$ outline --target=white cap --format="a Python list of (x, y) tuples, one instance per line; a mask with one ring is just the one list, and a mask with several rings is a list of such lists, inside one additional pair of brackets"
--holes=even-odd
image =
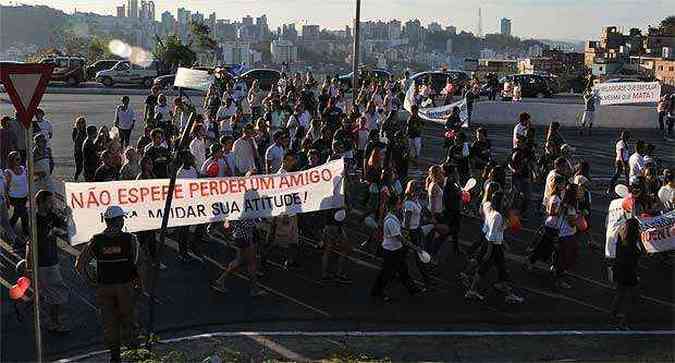
[(344, 221), (346, 217), (346, 213), (344, 209), (339, 209), (334, 215), (335, 220), (338, 222), (342, 222)]
[(117, 206), (109, 206), (104, 213), (104, 219), (112, 219), (125, 216), (127, 214), (126, 213), (121, 207)]

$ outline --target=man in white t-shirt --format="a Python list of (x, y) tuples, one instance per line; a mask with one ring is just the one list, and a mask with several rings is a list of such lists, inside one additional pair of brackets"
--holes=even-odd
[(513, 136), (512, 140), (513, 148), (516, 148), (518, 136), (522, 136), (524, 139), (527, 135), (527, 131), (530, 126), (530, 115), (526, 112), (522, 112), (519, 116), (519, 122), (515, 126), (513, 130)]
[(255, 129), (252, 123), (244, 125), (242, 136), (234, 142), (233, 149), (233, 153), (235, 156), (235, 162), (236, 166), (235, 170), (235, 174), (239, 176), (245, 175), (250, 170), (257, 170), (257, 162), (258, 152), (254, 137), (256, 133)]
[(129, 102), (130, 100), (128, 96), (123, 96), (121, 99), (121, 104), (117, 106), (115, 113), (115, 120), (114, 125), (119, 129), (120, 139), (121, 146), (124, 148), (129, 145), (132, 131), (134, 127), (135, 123), (135, 115), (133, 109), (130, 107)]
[(268, 147), (265, 154), (266, 168), (266, 174), (272, 174), (277, 172), (281, 166), (285, 153), (286, 147), (289, 141), (288, 136), (281, 130), (277, 130), (273, 135), (274, 143)]
[(644, 155), (645, 147), (645, 143), (641, 140), (636, 143), (636, 150), (630, 157), (628, 161), (629, 171), (629, 179), (637, 176), (641, 176), (645, 165)]
[(33, 135), (40, 133), (44, 135), (48, 146), (50, 145), (50, 142), (53, 136), (53, 127), (50, 121), (44, 119), (45, 113), (41, 108), (38, 108), (35, 113), (35, 121), (33, 121)]

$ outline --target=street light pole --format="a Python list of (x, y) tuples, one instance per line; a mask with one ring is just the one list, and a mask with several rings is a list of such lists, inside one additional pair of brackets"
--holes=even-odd
[(353, 56), (353, 60), (352, 87), (354, 98), (355, 99), (358, 89), (359, 82), (358, 77), (360, 45), (360, 12), (361, 0), (356, 0), (356, 6), (354, 24), (354, 31)]

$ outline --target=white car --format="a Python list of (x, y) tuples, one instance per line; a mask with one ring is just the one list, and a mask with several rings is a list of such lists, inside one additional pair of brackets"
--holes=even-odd
[(107, 87), (111, 87), (115, 84), (135, 84), (142, 85), (147, 88), (150, 88), (153, 84), (154, 79), (158, 76), (158, 65), (157, 61), (151, 62), (148, 66), (144, 66), (133, 64), (128, 61), (120, 61), (110, 69), (97, 72), (96, 74), (96, 81), (103, 84)]

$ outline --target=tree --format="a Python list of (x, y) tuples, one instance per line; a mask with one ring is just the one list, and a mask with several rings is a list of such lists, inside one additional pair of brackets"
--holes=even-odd
[(186, 45), (181, 42), (177, 35), (172, 34), (167, 36), (164, 40), (158, 38), (152, 53), (155, 59), (161, 61), (162, 73), (173, 73), (180, 66), (184, 66), (188, 67), (193, 65), (196, 60), (196, 53)]
[(661, 21), (660, 25), (661, 31), (672, 36), (675, 36), (675, 16), (668, 16), (662, 21)]

